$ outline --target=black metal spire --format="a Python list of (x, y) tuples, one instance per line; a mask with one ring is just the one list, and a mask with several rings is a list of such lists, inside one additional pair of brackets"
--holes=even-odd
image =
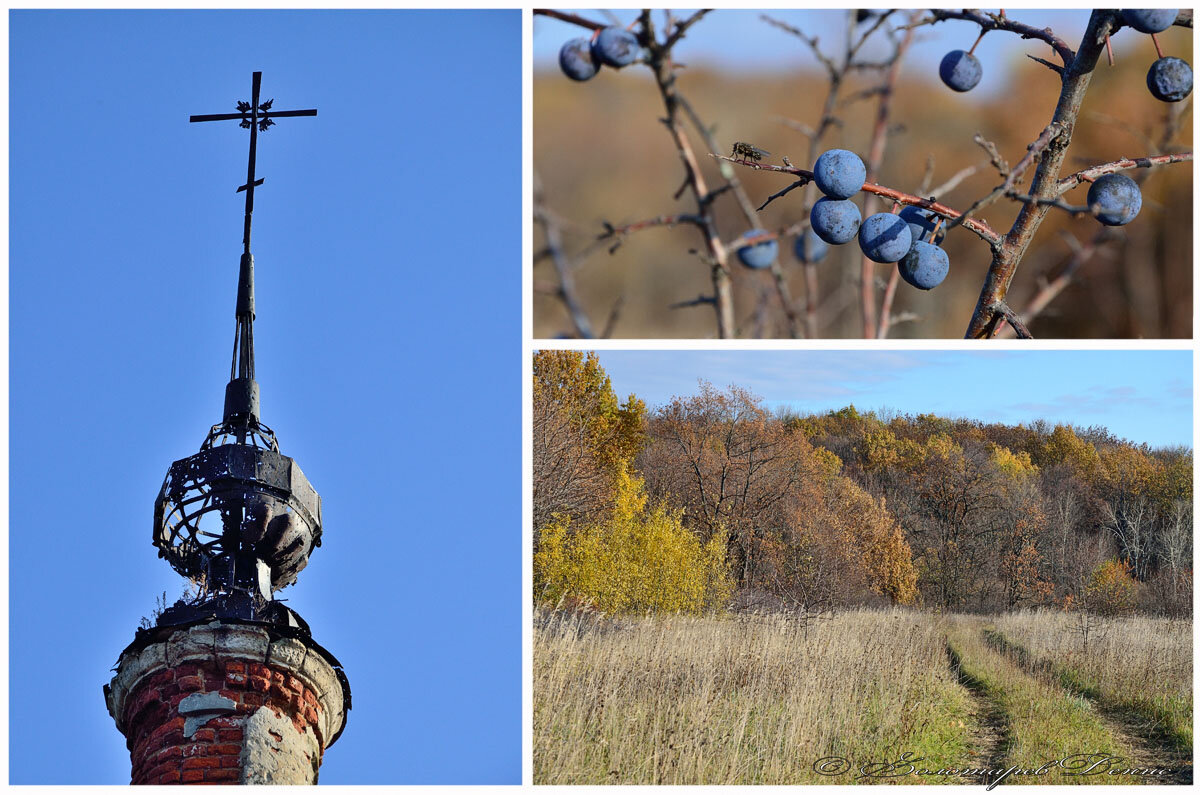
[(172, 463), (156, 501), (153, 543), (172, 567), (201, 587), (199, 596), (190, 603), (183, 600), (159, 616), (159, 624), (180, 623), (211, 615), (261, 620), (299, 626), (300, 619), (272, 598), (274, 592), (293, 582), (321, 541), (321, 500), (294, 460), (281, 454), (273, 432), (259, 420), (259, 388), (254, 376), (254, 265), (250, 244), (254, 189), (264, 181), (256, 176), (257, 135), (274, 124), (273, 118), (285, 116), (316, 116), (316, 109), (272, 112), (273, 99), (260, 103), (261, 72), (253, 72), (252, 101), (237, 103), (238, 113), (192, 116), (189, 121), (240, 120), (240, 126), (251, 131), (246, 183), (236, 190), (246, 192), (245, 224), (239, 277), (233, 357), (222, 422), (212, 427), (198, 453)]
[(254, 375), (253, 321), (255, 317), (254, 298), (254, 262), (250, 246), (255, 187), (263, 184), (264, 179), (256, 177), (257, 135), (275, 124), (274, 118), (318, 115), (316, 109), (281, 111), (272, 111), (273, 98), (260, 103), (261, 72), (254, 72), (252, 79), (252, 97), (250, 102), (237, 102), (238, 113), (199, 115), (191, 115), (190, 122), (239, 120), (240, 126), (250, 130), (249, 150), (246, 183), (238, 187), (236, 192), (246, 192), (243, 244), (239, 273), (235, 335), (230, 381), (226, 388), (224, 425), (239, 428), (239, 440), (244, 442), (244, 434), (259, 422), (259, 388)]

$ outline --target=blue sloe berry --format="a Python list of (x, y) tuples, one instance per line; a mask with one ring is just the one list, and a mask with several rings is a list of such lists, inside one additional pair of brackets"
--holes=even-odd
[[(768, 268), (776, 259), (778, 252), (778, 243), (776, 239), (772, 238), (767, 240), (742, 246), (737, 249), (737, 255), (742, 264), (749, 268), (756, 269)], [(751, 239), (768, 234), (764, 229), (752, 229), (743, 236), (747, 239)]]
[(1147, 85), (1153, 96), (1161, 101), (1172, 102), (1179, 102), (1191, 93), (1193, 86), (1193, 74), (1190, 65), (1180, 58), (1169, 56), (1155, 61), (1147, 75)]
[(591, 45), (593, 57), (601, 63), (610, 66), (619, 68), (635, 62), (641, 57), (642, 50), (635, 35), (627, 30), (619, 26), (610, 26), (601, 30)]
[(794, 250), (796, 258), (803, 263), (816, 263), (825, 257), (829, 249), (828, 244), (815, 234), (811, 228), (795, 239)]
[(944, 250), (933, 244), (918, 240), (898, 264), (899, 273), (906, 282), (919, 289), (929, 290), (939, 285), (945, 278), (948, 273), (949, 265), (948, 257)]
[(1087, 201), (1090, 208), (1098, 205), (1097, 218), (1103, 224), (1109, 226), (1119, 226), (1129, 223), (1139, 213), (1142, 203), (1142, 197), (1137, 182), (1122, 174), (1109, 174), (1100, 177), (1093, 182), (1087, 194)]
[(939, 74), (943, 82), (952, 89), (959, 92), (969, 91), (979, 83), (982, 76), (982, 68), (980, 62), (974, 55), (962, 50), (953, 50), (944, 56), (939, 67)]
[(598, 66), (593, 57), (589, 40), (581, 37), (569, 40), (561, 47), (559, 55), (559, 65), (564, 74), (571, 79), (577, 81), (585, 81), (593, 77), (598, 72)]
[(946, 231), (944, 225), (939, 229), (936, 240), (930, 240), (930, 236), (937, 225), (939, 216), (931, 211), (916, 206), (905, 206), (898, 215), (908, 223), (914, 241), (926, 241), (936, 244), (941, 242), (945, 237)]
[(854, 153), (844, 149), (835, 149), (824, 152), (819, 158), (813, 168), (814, 180), (821, 192), (832, 199), (845, 200), (862, 189), (866, 176), (866, 168), (860, 157)]
[(823, 197), (815, 203), (810, 214), (810, 221), (813, 232), (822, 240), (829, 244), (840, 245), (851, 241), (860, 228), (861, 214), (857, 206), (849, 200), (839, 200)]
[(1178, 16), (1178, 10), (1158, 9), (1122, 9), (1121, 16), (1124, 23), (1143, 33), (1150, 34), (1161, 32), (1170, 27)]
[(860, 247), (868, 258), (878, 263), (895, 263), (906, 255), (912, 247), (912, 236), (907, 223), (896, 214), (888, 213), (877, 213), (864, 220), (858, 234)]

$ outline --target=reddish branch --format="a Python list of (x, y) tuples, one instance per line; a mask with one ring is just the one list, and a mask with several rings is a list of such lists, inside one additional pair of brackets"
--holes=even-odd
[(1084, 182), (1090, 182), (1103, 175), (1128, 170), (1182, 162), (1189, 162), (1193, 160), (1192, 152), (1186, 152), (1137, 158), (1127, 158), (1091, 167), (1059, 180), (1057, 193), (1061, 195)]
[[(957, 219), (962, 214), (944, 204), (873, 183), (865, 183), (862, 189), (864, 192), (907, 205), (915, 206), (929, 210), (949, 220)], [(712, 157), (758, 170), (791, 174), (806, 180), (812, 180), (813, 176), (812, 171), (793, 167), (746, 162), (710, 152)], [(962, 222), (962, 226), (990, 244), (999, 244), (1003, 238), (986, 223), (972, 218)]]

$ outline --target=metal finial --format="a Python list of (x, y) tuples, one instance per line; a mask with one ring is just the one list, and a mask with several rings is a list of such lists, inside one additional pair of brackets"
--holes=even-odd
[(246, 183), (238, 187), (236, 192), (246, 192), (243, 244), (239, 275), (235, 336), (230, 382), (226, 389), (224, 420), (227, 425), (243, 427), (257, 424), (259, 417), (259, 389), (254, 377), (253, 323), (254, 319), (254, 263), (250, 247), (255, 186), (263, 185), (264, 179), (256, 177), (257, 135), (275, 124), (274, 118), (318, 115), (316, 109), (284, 111), (272, 111), (273, 98), (260, 103), (261, 72), (254, 72), (252, 78), (252, 97), (250, 102), (237, 101), (237, 113), (223, 114), (191, 115), (190, 122), (237, 120), (240, 126), (250, 131), (249, 152)]

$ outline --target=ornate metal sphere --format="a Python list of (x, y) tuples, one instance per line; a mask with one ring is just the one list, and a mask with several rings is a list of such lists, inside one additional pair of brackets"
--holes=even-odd
[(321, 540), (321, 500), (293, 459), (280, 454), (271, 429), (254, 421), (247, 427), (214, 426), (199, 453), (172, 463), (155, 503), (153, 544), (178, 573), (202, 584), (205, 591), (216, 593), (247, 589), (261, 592), (265, 596), (294, 582)]

